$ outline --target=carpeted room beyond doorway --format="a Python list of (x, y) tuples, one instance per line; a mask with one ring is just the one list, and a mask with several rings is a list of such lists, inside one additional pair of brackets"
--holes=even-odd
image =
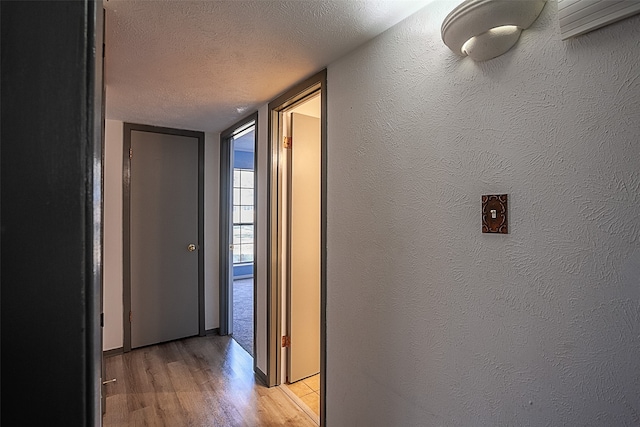
[(237, 343), (253, 357), (253, 342), (254, 338), (253, 325), (253, 311), (254, 307), (253, 296), (253, 278), (233, 280), (233, 332), (232, 336)]

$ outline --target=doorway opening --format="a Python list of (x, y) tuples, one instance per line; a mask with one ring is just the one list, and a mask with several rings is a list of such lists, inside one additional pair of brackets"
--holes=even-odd
[(269, 180), (268, 283), (268, 379), (269, 385), (284, 385), (283, 389), (322, 426), (324, 418), (326, 327), (325, 329), (326, 284), (326, 69), (291, 90), (269, 104), (270, 116)]
[(254, 358), (255, 363), (255, 262), (255, 223), (256, 189), (255, 160), (257, 113), (231, 127), (221, 134), (221, 280), (220, 335), (232, 335), (233, 339)]

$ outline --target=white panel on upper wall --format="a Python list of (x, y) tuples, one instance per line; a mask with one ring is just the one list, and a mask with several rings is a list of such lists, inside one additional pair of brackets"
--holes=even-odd
[(581, 35), (630, 16), (640, 12), (640, 0), (558, 0), (558, 16), (560, 29), (562, 40)]

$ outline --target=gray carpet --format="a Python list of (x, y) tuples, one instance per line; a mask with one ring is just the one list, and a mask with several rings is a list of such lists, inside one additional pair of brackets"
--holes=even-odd
[(233, 333), (232, 335), (236, 342), (253, 357), (253, 341), (254, 337), (253, 328), (253, 278), (248, 279), (234, 280), (233, 285)]

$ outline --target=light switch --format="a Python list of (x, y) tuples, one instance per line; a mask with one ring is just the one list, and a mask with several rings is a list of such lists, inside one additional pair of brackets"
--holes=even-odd
[(507, 194), (500, 195), (482, 195), (482, 233), (493, 233), (508, 234), (508, 215)]

